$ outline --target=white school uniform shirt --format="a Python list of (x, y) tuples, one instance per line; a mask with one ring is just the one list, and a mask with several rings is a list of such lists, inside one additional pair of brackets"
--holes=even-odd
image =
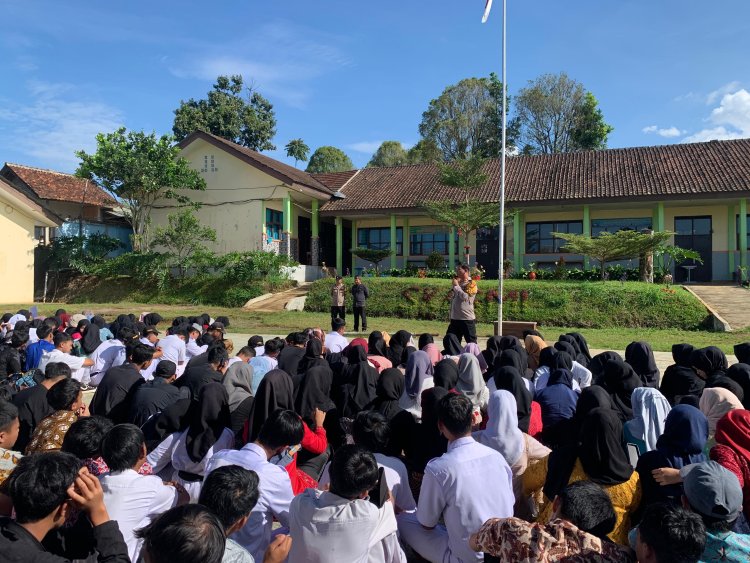
[(104, 493), (104, 503), (111, 520), (116, 521), (125, 541), (131, 561), (137, 561), (142, 545), (142, 541), (134, 536), (134, 531), (148, 525), (152, 519), (176, 505), (178, 500), (178, 494), (175, 487), (164, 485), (161, 479), (155, 475), (145, 476), (139, 475), (136, 471), (130, 469), (117, 473), (105, 473), (99, 477)]
[(155, 474), (160, 472), (171, 463), (173, 471), (170, 481), (179, 482), (190, 495), (190, 502), (197, 502), (202, 485), (201, 481), (191, 482), (183, 480), (178, 474), (180, 470), (198, 475), (205, 476), (205, 468), (214, 453), (232, 447), (234, 443), (234, 433), (226, 427), (218, 439), (201, 460), (195, 461), (189, 456), (186, 447), (186, 442), (188, 430), (171, 434), (160, 443), (147, 457), (147, 461), (152, 467)]
[(292, 501), (290, 509), (290, 533), (292, 537), (292, 545), (288, 558), (288, 563), (326, 563), (330, 562), (383, 563), (406, 563), (406, 558), (398, 543), (397, 524), (392, 504), (388, 501), (380, 509), (368, 500), (361, 499), (349, 500), (329, 492), (312, 489), (307, 489)]
[[(576, 361), (573, 361), (571, 372), (573, 376), (573, 390), (578, 391), (591, 385), (592, 379), (592, 372)], [(547, 386), (550, 375), (550, 369), (546, 366), (542, 366), (537, 369), (534, 375), (534, 383), (535, 389), (531, 392), (538, 393)]]
[[(153, 359), (151, 363), (148, 368), (144, 370), (140, 370), (141, 375), (145, 381), (149, 381), (153, 380), (153, 374), (159, 362), (159, 358)], [(143, 337), (138, 340), (142, 344), (155, 348), (155, 345), (146, 338)]]
[(269, 463), (265, 452), (262, 447), (254, 443), (248, 443), (240, 450), (221, 450), (209, 460), (206, 470), (206, 476), (214, 469), (228, 465), (237, 465), (256, 472), (259, 478), (259, 500), (251, 512), (247, 524), (232, 535), (232, 539), (241, 545), (254, 557), (255, 561), (262, 561), (265, 552), (271, 541), (273, 520), (274, 516), (284, 528), (289, 526), (289, 508), (294, 496), (289, 475), (283, 467)]
[(41, 359), (37, 367), (43, 372), (46, 370), (46, 366), (50, 363), (65, 363), (71, 368), (72, 374), (72, 378), (83, 382), (86, 370), (83, 366), (84, 360), (87, 358), (70, 355), (56, 348), (52, 350), (43, 352)]
[(126, 348), (124, 344), (117, 339), (111, 339), (101, 343), (94, 351), (89, 358), (94, 362), (90, 369), (90, 375), (91, 383), (95, 385), (99, 384), (108, 370), (112, 367), (120, 366), (126, 362)]
[[(379, 468), (383, 468), (387, 485), (393, 497), (395, 505), (399, 508), (401, 512), (414, 512), (416, 509), (416, 503), (409, 485), (408, 473), (406, 467), (402, 461), (397, 458), (388, 456), (381, 453), (375, 453), (374, 456), (377, 462)], [(318, 484), (318, 488), (322, 490), (326, 488), (330, 483), (330, 475), (329, 473), (330, 463), (327, 463)]]
[(177, 367), (177, 375), (180, 376), (184, 372), (186, 365), (186, 342), (176, 335), (169, 335), (159, 341), (159, 346), (162, 350), (162, 355), (160, 360), (168, 360), (174, 362)]
[(188, 342), (185, 343), (186, 349), (186, 358), (188, 361), (192, 358), (203, 353), (207, 351), (208, 345), (199, 346), (195, 339), (190, 338)]
[(326, 334), (324, 344), (327, 350), (333, 353), (337, 353), (341, 351), (348, 346), (349, 342), (345, 337), (337, 332), (334, 331)]
[(443, 517), (448, 534), (448, 551), (443, 561), (483, 561), (483, 555), (475, 552), (468, 545), (469, 536), (474, 533), (490, 518), (503, 518), (512, 517), (515, 500), (512, 484), (512, 472), (503, 456), (496, 451), (477, 442), (469, 435), (449, 443), (445, 454), (430, 461), (426, 466), (421, 488), (417, 512), (417, 518), (420, 524), (428, 528), (435, 527)]

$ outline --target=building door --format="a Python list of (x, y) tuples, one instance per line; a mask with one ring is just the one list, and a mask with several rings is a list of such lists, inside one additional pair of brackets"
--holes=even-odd
[(478, 228), (476, 234), (476, 262), (484, 268), (485, 272), (485, 277), (492, 279), (497, 279), (499, 268), (499, 227), (491, 228)]
[(685, 282), (688, 278), (688, 269), (681, 266), (687, 266), (690, 270), (690, 281), (707, 282), (712, 280), (712, 216), (697, 216), (695, 217), (675, 217), (675, 245), (680, 247), (698, 252), (703, 260), (702, 264), (693, 260), (686, 261), (675, 266), (675, 282)]
[(311, 265), (311, 239), (312, 237), (311, 222), (310, 218), (301, 216), (298, 219), (298, 227), (297, 231), (298, 243), (298, 260), (300, 264), (307, 265)]

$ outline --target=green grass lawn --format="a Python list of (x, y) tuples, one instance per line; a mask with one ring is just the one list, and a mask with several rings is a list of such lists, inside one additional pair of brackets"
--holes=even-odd
[[(324, 313), (287, 311), (270, 313), (249, 312), (244, 310), (205, 306), (147, 304), (130, 302), (99, 304), (92, 303), (72, 304), (38, 304), (40, 314), (50, 315), (59, 308), (65, 308), (69, 314), (86, 311), (102, 314), (109, 320), (122, 313), (157, 312), (167, 319), (180, 315), (188, 316), (208, 312), (213, 316), (226, 315), (232, 321), (228, 332), (287, 335), (291, 331), (313, 326), (327, 327), (330, 321), (330, 314)], [(555, 341), (560, 334), (575, 331), (581, 332), (586, 338), (591, 348), (623, 350), (633, 340), (646, 340), (657, 351), (671, 351), (672, 343), (687, 342), (700, 347), (714, 344), (730, 354), (734, 344), (750, 340), (750, 328), (740, 332), (726, 333), (664, 329), (626, 328), (577, 328), (553, 326), (540, 326), (540, 330), (547, 340)], [(369, 330), (385, 330), (392, 334), (401, 328), (414, 333), (428, 332), (442, 337), (447, 327), (447, 320), (414, 320), (390, 317), (368, 317)], [(492, 324), (480, 323), (478, 327), (478, 336), (485, 337), (492, 335)], [(12, 304), (1, 306), (0, 310), (14, 312), (29, 305)], [(349, 322), (354, 319), (348, 314)]]

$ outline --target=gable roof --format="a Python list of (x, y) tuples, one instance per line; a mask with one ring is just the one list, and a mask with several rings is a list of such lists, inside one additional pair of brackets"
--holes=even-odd
[(19, 189), (4, 178), (0, 177), (0, 198), (17, 206), (24, 212), (34, 218), (40, 226), (57, 227), (63, 223), (63, 219), (58, 216), (42, 205), (34, 201), (21, 192)]
[[(625, 200), (655, 201), (659, 199), (698, 198), (719, 195), (750, 195), (750, 139), (737, 140), (590, 151), (562, 154), (509, 157), (506, 161), (506, 201), (510, 206), (532, 205), (546, 205)], [(426, 165), (363, 169), (341, 189), (347, 198), (326, 203), (320, 211), (329, 213), (345, 211), (357, 212), (420, 208), (423, 201), (456, 199), (463, 191), (440, 184), (437, 165)], [(494, 158), (485, 164), (488, 181), (475, 192), (474, 197), (485, 202), (499, 202), (500, 160)]]
[(69, 202), (81, 204), (84, 198), (86, 204), (104, 207), (111, 206), (115, 204), (112, 198), (92, 181), (83, 179), (73, 175), (29, 166), (11, 163), (6, 163), (2, 171), (3, 176), (13, 183), (15, 178), (8, 174), (8, 170), (36, 195), (39, 199)]
[(311, 175), (317, 180), (325, 185), (334, 192), (340, 190), (353, 177), (361, 171), (357, 169), (348, 171), (327, 173), (312, 173)]
[(328, 196), (332, 195), (332, 191), (310, 174), (261, 153), (212, 134), (202, 131), (195, 131), (178, 144), (183, 149), (197, 139), (201, 139), (239, 158), (254, 167), (285, 183), (301, 185), (318, 191)]

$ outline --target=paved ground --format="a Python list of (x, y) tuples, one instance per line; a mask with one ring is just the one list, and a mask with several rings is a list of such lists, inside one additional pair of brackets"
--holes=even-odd
[(695, 284), (688, 287), (713, 309), (735, 330), (750, 326), (750, 291), (736, 285)]

